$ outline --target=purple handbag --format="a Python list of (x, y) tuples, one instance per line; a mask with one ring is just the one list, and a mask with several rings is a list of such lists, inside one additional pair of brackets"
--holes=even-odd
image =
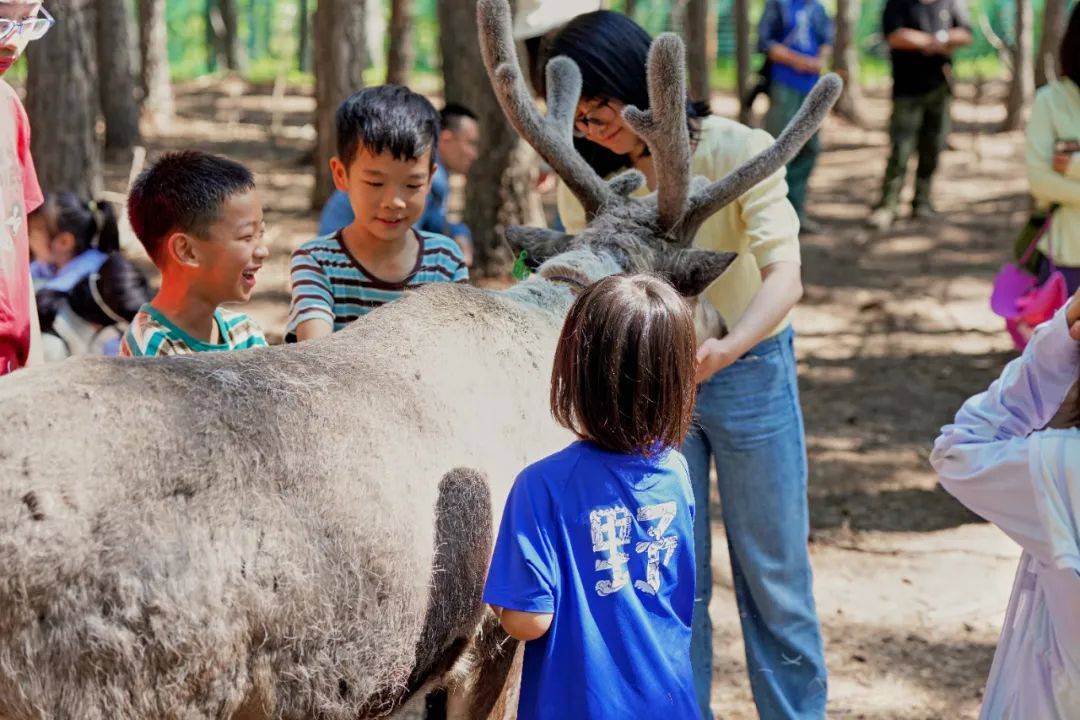
[(1051, 213), (1019, 261), (1004, 264), (994, 280), (990, 306), (994, 313), (1006, 319), (1006, 327), (1018, 350), (1024, 349), (1035, 327), (1051, 318), (1056, 311), (1068, 301), (1068, 291), (1064, 275), (1053, 266), (1053, 249), (1051, 243), (1047, 257), (1050, 264), (1049, 277), (1042, 283), (1025, 267), (1035, 251), (1039, 241), (1049, 228), (1052, 217)]

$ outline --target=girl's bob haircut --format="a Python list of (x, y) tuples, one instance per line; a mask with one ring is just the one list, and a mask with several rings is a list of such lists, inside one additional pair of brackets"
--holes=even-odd
[(609, 276), (586, 289), (574, 302), (564, 324), (555, 353), (550, 400), (552, 413), (556, 421), (579, 436), (612, 452), (648, 455), (681, 445), (690, 427), (696, 391), (695, 378), (695, 337), (691, 312), (685, 301), (666, 281), (652, 274)]

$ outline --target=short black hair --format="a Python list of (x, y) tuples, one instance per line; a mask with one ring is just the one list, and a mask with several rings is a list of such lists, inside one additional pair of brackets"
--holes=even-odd
[(1069, 22), (1060, 47), (1060, 63), (1061, 75), (1070, 79), (1076, 84), (1080, 84), (1080, 6), (1075, 6), (1071, 14)]
[(360, 90), (349, 97), (340, 105), (336, 113), (337, 157), (346, 167), (350, 166), (362, 147), (375, 155), (388, 151), (397, 160), (410, 160), (418, 158), (430, 149), (433, 163), (436, 152), (440, 125), (439, 115), (429, 100), (404, 86), (390, 84)]
[(467, 107), (458, 103), (450, 102), (445, 104), (439, 114), (440, 118), (441, 128), (457, 132), (463, 119), (471, 119), (478, 122), (478, 116)]
[(223, 157), (197, 151), (168, 152), (140, 174), (133, 183), (128, 197), (128, 214), (132, 228), (152, 259), (159, 263), (163, 243), (172, 232), (181, 232), (202, 237), (219, 217), (222, 206), (231, 197), (255, 189), (253, 174), (243, 165)]

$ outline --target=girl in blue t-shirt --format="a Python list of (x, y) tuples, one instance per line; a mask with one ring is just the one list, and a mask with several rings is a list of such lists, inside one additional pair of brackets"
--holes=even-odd
[(557, 346), (552, 379), (551, 406), (554, 418), (581, 438), (567, 448), (526, 468), (517, 478), (506, 504), (484, 594), (510, 635), (526, 642), (518, 716), (520, 720), (612, 718), (664, 712), (663, 718), (699, 718), (690, 663), (690, 632), (694, 598), (693, 497), (686, 462), (677, 450), (689, 429), (695, 396), (693, 320), (684, 302), (664, 280), (647, 275), (607, 277), (583, 292), (570, 309)]

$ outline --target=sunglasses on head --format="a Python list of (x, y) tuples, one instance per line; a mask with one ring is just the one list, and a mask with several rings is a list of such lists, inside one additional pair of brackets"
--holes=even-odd
[(29, 41), (41, 39), (55, 23), (55, 20), (42, 5), (37, 16), (20, 20), (14, 20), (6, 18), (0, 18), (0, 41), (5, 41), (15, 37), (22, 37)]

